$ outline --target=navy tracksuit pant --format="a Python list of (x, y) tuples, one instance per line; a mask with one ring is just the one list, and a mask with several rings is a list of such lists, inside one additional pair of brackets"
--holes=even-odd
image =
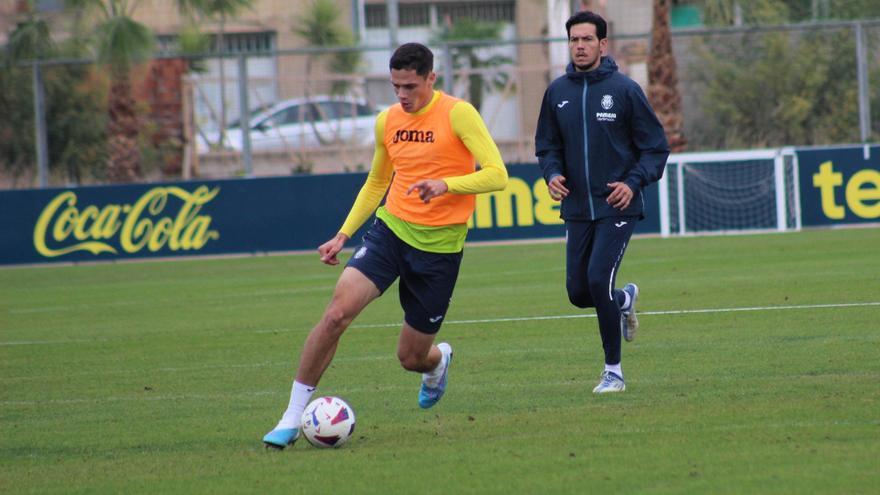
[(621, 332), (620, 309), (625, 297), (622, 291), (614, 288), (616, 275), (628, 243), (635, 228), (637, 217), (611, 217), (590, 221), (566, 221), (566, 286), (569, 298), (572, 304), (580, 308), (595, 307), (598, 318), (600, 333), (605, 355), (605, 363), (613, 365), (621, 362)]

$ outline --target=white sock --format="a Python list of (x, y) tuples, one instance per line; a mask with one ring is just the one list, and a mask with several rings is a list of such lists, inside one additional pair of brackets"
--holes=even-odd
[(440, 344), (441, 354), (441, 359), (436, 368), (429, 372), (423, 373), (422, 382), (427, 386), (433, 388), (437, 387), (444, 371), (448, 360), (448, 354), (443, 351), (442, 344)]
[(619, 364), (613, 365), (605, 364), (605, 371), (609, 371), (612, 372), (621, 378), (623, 378), (623, 375), (620, 362)]
[(301, 418), (305, 408), (308, 404), (316, 387), (306, 385), (294, 380), (291, 393), (291, 396), (288, 407), (275, 429), (282, 429), (299, 428), (301, 425)]
[(623, 305), (619, 308), (623, 311), (628, 311), (631, 307), (631, 297), (628, 291), (622, 291), (624, 295), (625, 299)]

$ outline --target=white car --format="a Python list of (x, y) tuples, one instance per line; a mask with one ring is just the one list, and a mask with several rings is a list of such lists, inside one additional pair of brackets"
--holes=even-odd
[[(331, 144), (346, 144), (371, 145), (374, 141), (374, 131), (375, 119), (379, 112), (365, 101), (344, 97), (322, 96), (285, 100), (263, 109), (253, 112), (250, 121), (250, 138), (252, 151), (277, 151), (289, 149), (311, 148)], [(238, 122), (227, 127), (226, 135), (222, 149), (243, 150), (243, 136)], [(215, 131), (207, 136), (208, 142), (200, 135), (198, 141), (198, 148), (201, 153), (217, 147), (220, 133)]]

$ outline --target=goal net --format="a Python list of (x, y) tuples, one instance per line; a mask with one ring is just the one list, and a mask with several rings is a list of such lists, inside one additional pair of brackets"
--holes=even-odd
[(797, 186), (797, 171), (794, 151), (777, 150), (713, 153), (687, 153), (670, 155), (666, 171), (660, 183), (661, 234), (665, 235), (676, 234), (759, 231), (799, 229)]

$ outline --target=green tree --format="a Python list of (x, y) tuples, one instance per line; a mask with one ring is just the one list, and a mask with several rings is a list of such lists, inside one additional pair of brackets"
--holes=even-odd
[(50, 30), (47, 23), (36, 15), (30, 2), (26, 6), (26, 18), (16, 26), (10, 34), (6, 52), (9, 61), (35, 60), (49, 58), (57, 51), (50, 34)]
[[(687, 69), (694, 79), (701, 106), (696, 120), (700, 125), (690, 127), (691, 144), (704, 149), (798, 145), (818, 145), (859, 141), (858, 106), (854, 34), (852, 28), (817, 28), (713, 35), (692, 44), (696, 59)], [(808, 20), (813, 16), (810, 2), (795, 0), (705, 0), (698, 3), (703, 7), (704, 19), (707, 25), (724, 26), (732, 24), (739, 3), (739, 14), (744, 24), (761, 25), (778, 25)], [(830, 8), (819, 11), (837, 19), (852, 19), (880, 14), (880, 3), (873, 0), (823, 0)], [(874, 129), (880, 124), (880, 93), (874, 91), (872, 98)], [(875, 68), (868, 78), (873, 82), (880, 76), (880, 68)]]
[[(215, 48), (216, 52), (221, 54), (225, 52), (225, 27), (228, 19), (235, 16), (244, 10), (252, 8), (253, 0), (178, 0), (178, 5), (181, 11), (191, 20), (195, 19), (197, 22), (191, 22), (188, 29), (184, 31), (185, 36), (181, 40), (188, 50), (204, 46), (204, 41), (195, 33), (193, 28), (202, 22), (216, 20), (219, 24), (219, 30), (216, 40)], [(220, 106), (219, 125), (220, 129), (218, 147), (222, 149), (225, 139), (225, 134), (227, 122), (226, 93), (225, 59), (221, 56), (219, 66), (220, 98)], [(240, 109), (245, 114), (249, 109)]]
[[(192, 18), (188, 18), (178, 35), (178, 43), (177, 50), (180, 54), (196, 56), (204, 55), (210, 51), (210, 39), (206, 34), (201, 31), (198, 21)], [(203, 58), (191, 58), (187, 61), (190, 72), (204, 73), (209, 70)]]
[(874, 0), (699, 0), (692, 0), (685, 3), (697, 6), (702, 10), (704, 23), (709, 26), (734, 26), (738, 14), (743, 25), (757, 25), (778, 24), (816, 20), (840, 20), (873, 19), (880, 17), (880, 2)]
[[(106, 153), (106, 104), (100, 100), (103, 93), (84, 83), (89, 77), (92, 68), (83, 64), (45, 66), (41, 69), (45, 95), (45, 105), (50, 173), (63, 178), (64, 182), (80, 183), (87, 179), (103, 177), (105, 173)], [(9, 34), (6, 50), (0, 56), (0, 164), (7, 175), (16, 181), (28, 171), (35, 169), (36, 153), (34, 128), (33, 84), (31, 68), (25, 63), (60, 57), (76, 57), (82, 55), (80, 44), (71, 41), (56, 45), (51, 38), (48, 24), (35, 13), (32, 4), (28, 3), (24, 18)]]
[[(356, 49), (353, 33), (339, 22), (339, 9), (332, 0), (311, 0), (303, 12), (294, 21), (292, 31), (303, 39), (309, 47), (332, 48), (349, 48), (338, 51), (334, 51), (327, 61), (326, 66), (330, 73), (346, 76), (354, 73), (362, 66), (362, 53)], [(320, 53), (309, 53), (306, 57), (306, 77), (305, 95), (308, 99), (312, 94), (311, 77), (318, 61), (327, 56)], [(336, 79), (331, 85), (331, 94), (343, 94), (351, 90), (351, 78)], [(316, 126), (314, 121), (310, 120), (313, 132), (321, 144), (328, 144), (332, 139), (321, 135)], [(322, 108), (316, 108), (320, 112)]]
[(827, 0), (829, 5), (828, 12), (829, 18), (850, 20), (861, 19), (875, 19), (880, 18), (880, 3), (875, 0)]
[[(468, 71), (468, 101), (479, 111), (483, 103), (485, 94), (501, 90), (508, 86), (510, 79), (509, 72), (494, 70), (487, 70), (514, 63), (511, 58), (497, 54), (486, 54), (492, 50), (484, 45), (463, 46), (458, 44), (453, 50), (453, 69)], [(434, 42), (439, 43), (455, 41), (484, 41), (488, 40), (501, 41), (502, 24), (482, 22), (468, 18), (464, 18), (448, 24), (445, 29), (434, 37)], [(442, 77), (438, 77), (438, 84), (442, 84)]]
[(838, 20), (875, 19), (880, 17), (880, 3), (875, 0), (778, 0), (786, 5), (789, 13), (788, 20), (794, 22), (801, 22), (815, 20)]
[(826, 144), (858, 141), (858, 117), (855, 57), (841, 58), (840, 53), (854, 54), (854, 43), (851, 30), (825, 30), (815, 29), (793, 36), (787, 32), (730, 35), (698, 47), (699, 61), (691, 65), (691, 70), (701, 89), (703, 103), (701, 125), (693, 130), (695, 139), (708, 148), (731, 148)]
[(130, 71), (135, 64), (148, 58), (153, 54), (154, 38), (149, 28), (133, 20), (131, 16), (137, 2), (124, 0), (67, 0), (67, 6), (97, 19), (92, 34), (93, 47), (99, 62), (109, 68), (110, 86), (108, 101), (108, 112), (109, 120), (107, 128), (108, 150), (107, 179), (112, 182), (133, 182), (141, 176), (141, 156), (138, 140), (140, 125), (132, 90)]
[[(52, 48), (46, 23), (30, 15), (27, 20), (17, 25), (9, 36), (9, 42), (4, 52), (0, 53), (3, 60), (0, 76), (0, 159), (5, 173), (16, 182), (36, 161), (35, 143), (33, 135), (34, 122), (32, 81), (27, 67), (17, 65), (22, 60), (37, 60), (48, 55)], [(32, 132), (28, 133), (22, 131), (29, 128)]]
[[(340, 11), (332, 0), (311, 0), (304, 11), (295, 19), (292, 31), (304, 40), (309, 47), (330, 48), (354, 48), (355, 42), (353, 33), (339, 22)], [(335, 51), (326, 63), (326, 67), (331, 73), (343, 75), (352, 75), (362, 66), (362, 53), (354, 49), (347, 50)], [(309, 53), (306, 58), (306, 76), (311, 76), (319, 59), (325, 55)], [(335, 94), (342, 94), (349, 90), (351, 85), (350, 80), (335, 80), (330, 91)], [(306, 95), (310, 95), (311, 89), (307, 81)]]
[(745, 25), (760, 24), (777, 24), (785, 22), (791, 17), (788, 5), (784, 1), (778, 0), (704, 0), (697, 3), (702, 7), (704, 23), (709, 26), (729, 26), (736, 25), (738, 20)]

